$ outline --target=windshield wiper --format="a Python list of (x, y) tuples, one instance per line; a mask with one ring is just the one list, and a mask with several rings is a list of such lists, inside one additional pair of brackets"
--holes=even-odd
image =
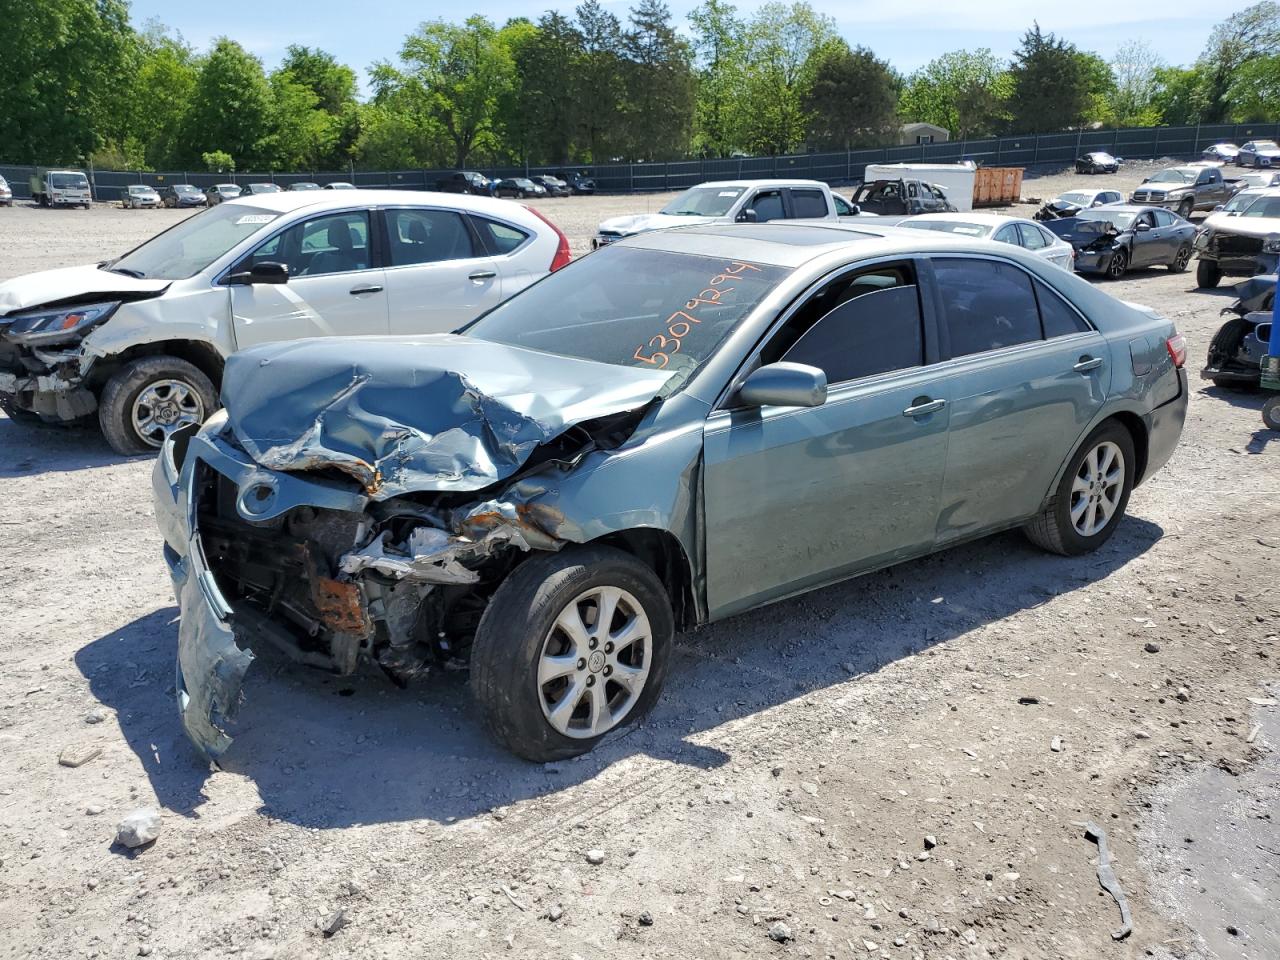
[(108, 267), (106, 272), (111, 272), (127, 276), (138, 279), (145, 279), (145, 274), (141, 271), (128, 268)]

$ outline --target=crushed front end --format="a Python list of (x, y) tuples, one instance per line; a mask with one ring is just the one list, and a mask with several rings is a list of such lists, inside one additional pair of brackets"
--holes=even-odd
[(32, 416), (51, 422), (71, 422), (92, 414), (97, 408), (96, 396), (86, 385), (85, 376), (93, 359), (85, 356), (78, 342), (46, 344), (28, 342), (26, 338), (10, 333), (11, 324), (0, 318), (0, 409), (12, 418)]

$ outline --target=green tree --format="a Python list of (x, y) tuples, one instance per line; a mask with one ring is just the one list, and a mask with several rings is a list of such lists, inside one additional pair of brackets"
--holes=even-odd
[(200, 159), (209, 172), (220, 173), (234, 173), (236, 168), (235, 162), (231, 155), (221, 150), (202, 152)]
[(618, 18), (597, 0), (586, 0), (575, 9), (576, 27), (582, 39), (582, 50), (576, 72), (579, 89), (589, 98), (589, 108), (578, 113), (586, 159), (597, 162), (609, 156), (624, 141), (623, 104), (626, 94), (626, 81), (623, 75), (623, 32)]
[(1114, 84), (1109, 108), (1118, 124), (1129, 126), (1154, 125), (1160, 123), (1160, 113), (1153, 103), (1157, 88), (1157, 73), (1165, 64), (1145, 40), (1130, 40), (1120, 46), (1110, 63)]
[(1012, 79), (1004, 64), (987, 47), (972, 51), (961, 50), (943, 54), (909, 76), (899, 101), (899, 113), (904, 122), (925, 122), (944, 127), (957, 139), (972, 139), (997, 135), (1008, 123), (1006, 103), (1012, 92)]
[(305, 118), (288, 110), (278, 119), (278, 126), (292, 128), (294, 137), (310, 145), (302, 152), (311, 168), (332, 169), (346, 165), (359, 132), (359, 111), (356, 97), (357, 85), (355, 72), (322, 49), (294, 45), (287, 48), (286, 56), (271, 79), (273, 88), (283, 85), (296, 109), (302, 98), (291, 87), (298, 84), (310, 91), (316, 99), (312, 110), (321, 113), (320, 117)]
[(1012, 88), (1009, 103), (1013, 126), (1017, 133), (1041, 133), (1077, 127), (1087, 121), (1096, 106), (1091, 88), (1091, 65), (1074, 46), (1051, 33), (1044, 33), (1036, 22), (1024, 35), (1019, 48), (1015, 51), (1011, 71)]
[(529, 151), (522, 156), (532, 155), (539, 162), (568, 162), (571, 156), (580, 110), (590, 109), (591, 93), (579, 85), (579, 70), (583, 55), (583, 39), (573, 22), (556, 12), (548, 12), (541, 17), (533, 29), (519, 32), (513, 54), (516, 70), (518, 94), (516, 98), (521, 129), (525, 130)]
[(627, 128), (631, 157), (643, 159), (667, 159), (685, 155), (691, 138), (695, 98), (695, 83), (690, 46), (676, 33), (668, 6), (661, 0), (641, 0), (629, 13), (630, 28), (624, 35)]
[(701, 152), (715, 156), (727, 156), (741, 145), (734, 138), (740, 124), (737, 116), (745, 95), (746, 77), (744, 23), (737, 15), (736, 8), (723, 0), (706, 0), (687, 16), (693, 33), (692, 45), (697, 71), (697, 93), (694, 128), (694, 146)]
[(1206, 105), (1203, 120), (1209, 123), (1219, 123), (1229, 119), (1234, 106), (1230, 94), (1233, 78), (1248, 61), (1280, 54), (1280, 4), (1267, 0), (1233, 14), (1215, 27), (1197, 64), (1204, 74)]
[(269, 82), (271, 93), (270, 133), (263, 147), (267, 161), (273, 169), (296, 170), (315, 170), (331, 164), (326, 163), (332, 156), (337, 134), (337, 119), (321, 108), (319, 100), (312, 87), (295, 81), (292, 72), (282, 70), (273, 74)]
[(1112, 108), (1115, 94), (1116, 82), (1111, 66), (1101, 57), (1091, 52), (1077, 50), (1075, 55), (1080, 65), (1080, 73), (1086, 97), (1086, 105), (1082, 119), (1082, 123), (1098, 123), (1106, 125), (1117, 124), (1117, 119)]
[(1271, 121), (1280, 113), (1280, 55), (1254, 57), (1243, 63), (1234, 74), (1227, 90), (1227, 100), (1231, 105), (1230, 119), (1235, 122)]
[(189, 110), (199, 71), (199, 63), (194, 51), (179, 34), (171, 32), (155, 21), (150, 21), (139, 38), (139, 62), (131, 83), (124, 94), (127, 105), (126, 127), (128, 132), (126, 139), (134, 139), (141, 145), (147, 165), (156, 169), (171, 168), (187, 158), (182, 143), (183, 124)]
[(1153, 111), (1161, 118), (1161, 122), (1171, 125), (1194, 125), (1203, 122), (1206, 115), (1209, 101), (1209, 91), (1208, 78), (1198, 65), (1189, 68), (1165, 67), (1157, 68), (1154, 73), (1154, 86), (1151, 103)]
[(224, 37), (215, 41), (213, 49), (201, 64), (191, 96), (191, 105), (184, 122), (183, 145), (187, 157), (200, 157), (206, 152), (226, 151), (248, 169), (271, 161), (274, 113), (271, 92), (260, 60), (247, 52), (236, 42)]
[(288, 75), (291, 81), (307, 87), (315, 94), (318, 109), (336, 117), (342, 115), (356, 99), (357, 81), (356, 74), (351, 68), (340, 63), (330, 54), (318, 48), (296, 45), (287, 47), (286, 55), (276, 73)]
[(829, 43), (814, 55), (812, 86), (803, 96), (802, 105), (810, 117), (808, 141), (810, 145), (825, 149), (850, 149), (855, 146), (895, 142), (898, 130), (897, 107), (899, 80), (886, 61), (879, 60), (868, 48), (860, 47), (851, 50), (842, 39)]

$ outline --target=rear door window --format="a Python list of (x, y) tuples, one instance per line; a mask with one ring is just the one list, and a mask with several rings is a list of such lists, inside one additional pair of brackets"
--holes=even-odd
[(782, 197), (780, 190), (772, 190), (759, 192), (751, 202), (751, 208), (755, 210), (758, 222), (767, 222), (772, 220), (784, 218), (785, 214)]
[(1044, 335), (1047, 339), (1079, 333), (1088, 332), (1092, 329), (1079, 313), (1065, 302), (1062, 297), (1037, 280), (1034, 285), (1043, 325)]
[(388, 209), (386, 213), (389, 244), (389, 266), (403, 266), (471, 258), (476, 255), (470, 232), (462, 216), (454, 211), (426, 209)]
[(510, 253), (525, 243), (530, 234), (519, 228), (472, 214), (470, 218), (492, 253), (499, 255)]
[(1022, 237), (1022, 245), (1030, 250), (1037, 250), (1048, 246), (1049, 242), (1041, 229), (1031, 224), (1019, 224), (1017, 225)]
[(824, 193), (819, 190), (794, 189), (790, 190), (794, 218), (824, 218), (827, 214), (827, 205)]
[(1029, 276), (1014, 265), (994, 260), (971, 258), (937, 258), (933, 262), (944, 322), (948, 331), (952, 357), (962, 357), (1036, 341), (1041, 338), (1041, 326), (1037, 304)]

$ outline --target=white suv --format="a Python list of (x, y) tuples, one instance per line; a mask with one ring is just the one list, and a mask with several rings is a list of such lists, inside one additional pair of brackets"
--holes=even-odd
[(105, 437), (119, 453), (155, 450), (176, 427), (201, 420), (215, 409), (224, 358), (238, 349), (264, 342), (333, 335), (415, 334), (449, 332), (571, 260), (568, 241), (555, 225), (524, 205), (488, 198), (402, 191), (283, 192), (228, 201), (181, 222), (119, 258), (96, 265), (47, 271), (0, 283), (0, 408), (13, 417), (72, 422), (97, 412)]

